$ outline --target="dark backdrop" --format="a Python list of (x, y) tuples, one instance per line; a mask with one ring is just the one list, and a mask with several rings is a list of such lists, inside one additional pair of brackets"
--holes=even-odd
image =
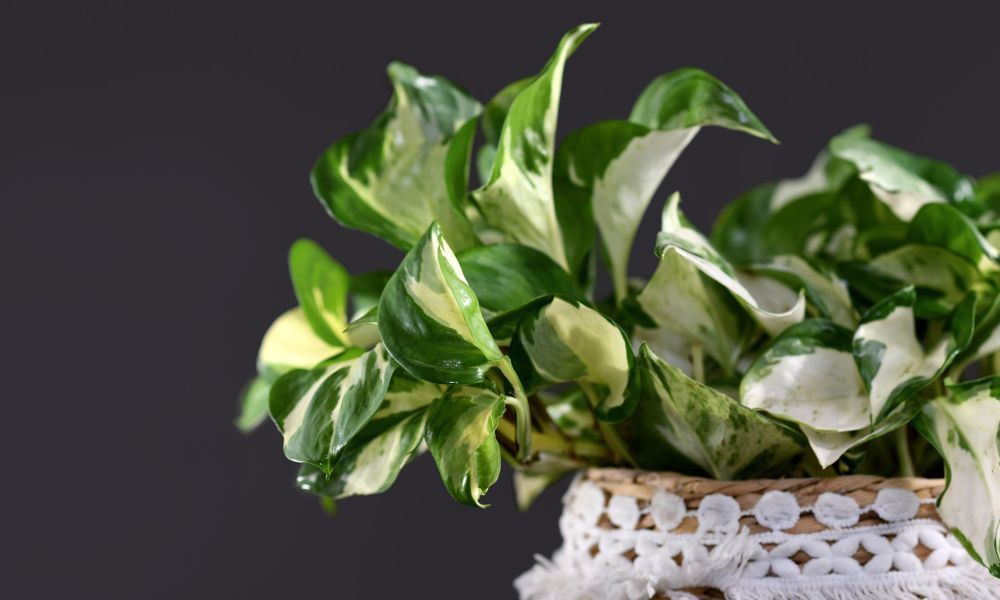
[[(0, 260), (2, 264), (3, 465), (0, 594), (5, 597), (198, 598), (511, 598), (511, 579), (558, 544), (559, 491), (550, 492), (526, 515), (514, 510), (508, 475), (489, 493), (493, 508), (475, 511), (452, 503), (426, 456), (405, 471), (391, 492), (345, 502), (332, 520), (290, 484), (296, 467), (285, 461), (272, 426), (244, 438), (232, 426), (238, 389), (251, 376), (259, 338), (272, 319), (294, 302), (285, 267), (286, 249), (297, 236), (312, 236), (354, 272), (394, 266), (400, 255), (372, 237), (335, 226), (311, 195), (306, 176), (315, 156), (336, 137), (366, 125), (389, 98), (383, 67), (396, 57), (459, 82), (485, 100), (506, 83), (539, 70), (564, 30), (587, 19), (604, 22), (568, 64), (560, 132), (600, 119), (624, 117), (641, 88), (656, 75), (681, 66), (700, 65), (733, 86), (784, 143), (779, 147), (724, 130), (705, 130), (675, 167), (653, 210), (672, 189), (683, 190), (687, 214), (706, 228), (721, 205), (752, 184), (801, 173), (831, 134), (866, 120), (884, 140), (949, 161), (972, 175), (1000, 169), (1000, 52), (997, 37), (998, 12), (980, 4), (942, 3), (931, 12), (907, 3), (802, 3), (735, 9), (716, 2), (607, 3), (600, 9), (555, 2), (455, 4), (354, 2), (248, 4), (12, 2), (0, 6)], [(650, 273), (655, 219), (650, 218), (636, 245), (635, 270)]]

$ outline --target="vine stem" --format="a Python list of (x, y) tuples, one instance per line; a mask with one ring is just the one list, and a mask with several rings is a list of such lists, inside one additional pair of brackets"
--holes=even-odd
[(515, 394), (515, 398), (505, 397), (505, 403), (514, 409), (516, 418), (517, 459), (522, 462), (526, 462), (532, 453), (532, 432), (530, 406), (522, 384), (508, 357), (504, 356), (497, 364), (498, 368), (511, 385)]
[(896, 449), (900, 466), (900, 472), (903, 477), (911, 477), (915, 476), (915, 469), (910, 451), (907, 433), (907, 428), (904, 426), (896, 429), (895, 434)]
[[(617, 431), (608, 424), (602, 421), (594, 415), (594, 419), (609, 448), (617, 461), (625, 463), (632, 467), (637, 467), (637, 463), (629, 451), (626, 444)], [(597, 403), (597, 399), (590, 385), (586, 382), (580, 381), (578, 383), (581, 389), (588, 399), (588, 404), (593, 412), (593, 408)]]

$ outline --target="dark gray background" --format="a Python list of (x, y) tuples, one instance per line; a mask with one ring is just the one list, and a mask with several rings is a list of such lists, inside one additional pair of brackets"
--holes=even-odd
[[(528, 3), (407, 4), (405, 9), (374, 1), (213, 5), (5, 2), (0, 9), (0, 236), (4, 421), (0, 595), (6, 597), (199, 598), (510, 598), (512, 578), (557, 545), (558, 492), (549, 493), (526, 515), (514, 510), (508, 476), (488, 494), (495, 506), (478, 512), (452, 503), (426, 457), (407, 469), (390, 493), (346, 502), (333, 520), (290, 485), (296, 467), (285, 461), (271, 426), (245, 438), (232, 427), (237, 391), (252, 374), (258, 340), (272, 319), (294, 302), (285, 267), (285, 250), (298, 235), (316, 238), (353, 272), (395, 265), (400, 255), (376, 239), (335, 226), (311, 195), (306, 176), (317, 153), (339, 136), (366, 125), (389, 98), (383, 67), (396, 57), (459, 82), (484, 100), (506, 83), (539, 70), (564, 30), (586, 20), (604, 21), (567, 67), (560, 132), (603, 118), (624, 118), (639, 91), (653, 76), (684, 65), (702, 66), (733, 86), (783, 142), (780, 147), (727, 131), (705, 131), (674, 168), (654, 208), (673, 188), (684, 191), (686, 212), (704, 228), (722, 204), (750, 185), (803, 172), (829, 136), (865, 120), (887, 141), (950, 161), (971, 175), (1000, 170), (1000, 50), (997, 11), (982, 4), (942, 3), (931, 12), (907, 3), (759, 3), (737, 10), (722, 3), (608, 3), (601, 9), (538, 0)], [(636, 271), (649, 273), (656, 218), (650, 218), (636, 245)]]

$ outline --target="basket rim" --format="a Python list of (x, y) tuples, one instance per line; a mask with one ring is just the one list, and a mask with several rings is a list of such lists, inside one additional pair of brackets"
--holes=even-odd
[(815, 496), (827, 492), (846, 494), (865, 492), (876, 493), (883, 488), (901, 488), (926, 496), (938, 497), (945, 488), (946, 480), (942, 478), (900, 477), (884, 477), (872, 475), (847, 475), (831, 477), (784, 478), (769, 478), (742, 480), (721, 480), (666, 471), (651, 471), (635, 469), (594, 467), (586, 469), (583, 473), (584, 478), (595, 483), (613, 486), (637, 486), (662, 489), (686, 497), (697, 497), (716, 493), (737, 496), (765, 493), (769, 491), (783, 491), (793, 493), (797, 496)]

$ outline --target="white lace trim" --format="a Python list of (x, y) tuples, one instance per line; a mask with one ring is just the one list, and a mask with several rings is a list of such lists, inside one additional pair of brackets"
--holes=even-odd
[[(625, 495), (608, 496), (594, 483), (578, 479), (567, 493), (560, 527), (565, 543), (550, 561), (539, 556), (537, 565), (514, 582), (523, 600), (646, 600), (657, 595), (675, 598), (693, 597), (679, 589), (701, 587), (722, 589), (731, 600), (781, 600), (805, 597), (816, 600), (916, 598), (934, 600), (965, 598), (1000, 600), (1000, 583), (972, 559), (938, 520), (916, 518), (921, 504), (934, 502), (902, 489), (882, 489), (872, 504), (862, 507), (850, 496), (824, 492), (812, 506), (801, 506), (793, 493), (767, 491), (750, 510), (742, 510), (734, 498), (717, 493), (703, 497), (695, 510), (688, 510), (682, 498), (661, 490), (646, 503)], [(826, 529), (804, 534), (786, 533), (809, 513)], [(750, 515), (766, 530), (752, 534), (739, 520)], [(857, 526), (865, 513), (875, 513), (884, 523)], [(697, 518), (695, 533), (674, 532), (683, 522)]]

